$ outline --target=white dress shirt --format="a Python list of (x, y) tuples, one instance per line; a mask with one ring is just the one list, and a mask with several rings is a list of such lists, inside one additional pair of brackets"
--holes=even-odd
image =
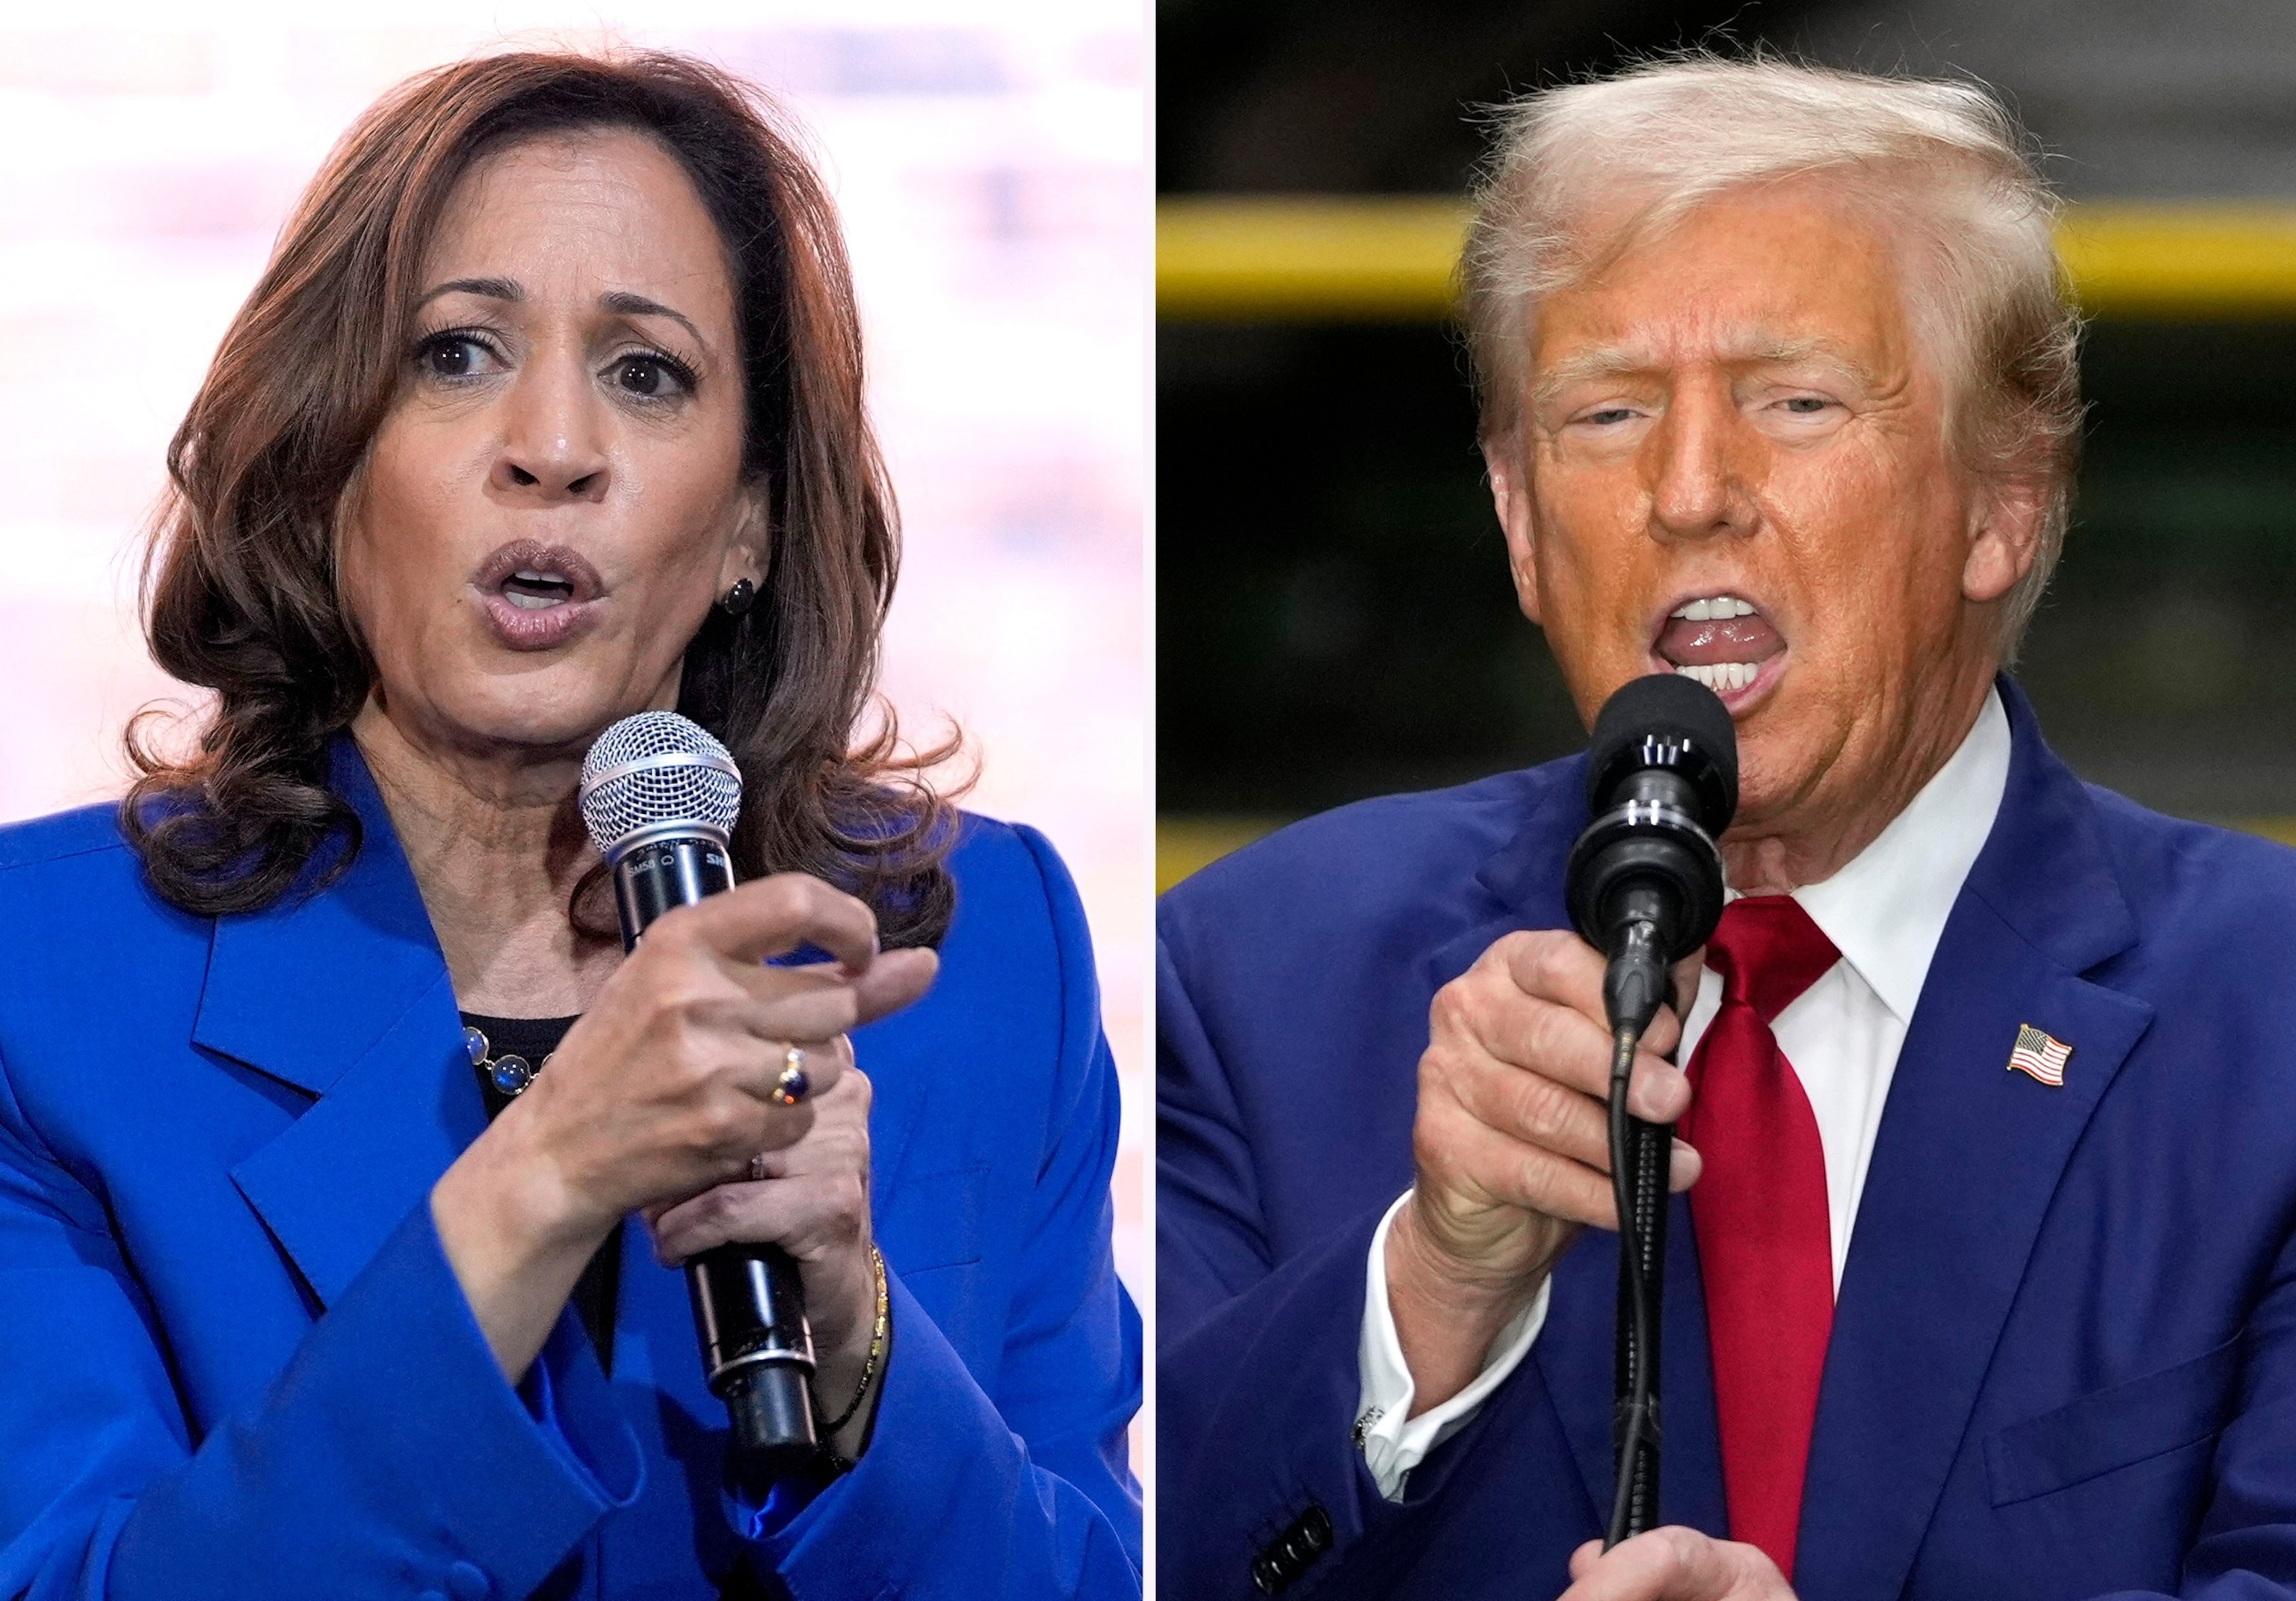
[[(1796, 890), (1793, 896), (1841, 953), (1841, 959), (1774, 1020), (1772, 1032), (1800, 1081), (1818, 1126), (1826, 1170), (1834, 1284), (1838, 1291), (1862, 1190), (1899, 1051), (1948, 915), (1993, 825), (2006, 784), (2012, 741), (2005, 712), (1995, 692), (1956, 753), (1879, 836), (1830, 879)], [(1371, 1244), (1359, 1350), (1360, 1398), (1356, 1431), (1368, 1466), (1386, 1498), (1399, 1501), (1410, 1470), (1464, 1424), (1527, 1354), (1546, 1318), (1549, 1284), (1496, 1336), (1476, 1380), (1446, 1402), (1410, 1417), (1414, 1389), (1389, 1308), (1384, 1265), (1387, 1234), (1408, 1192), (1388, 1211)], [(1678, 1060), (1686, 1063), (1719, 1007), (1723, 982), (1708, 968), (1685, 1024)]]

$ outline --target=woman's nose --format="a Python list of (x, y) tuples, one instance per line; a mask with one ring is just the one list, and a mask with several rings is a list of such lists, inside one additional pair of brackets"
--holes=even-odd
[(608, 490), (611, 474), (603, 440), (597, 400), (584, 375), (553, 374), (529, 368), (504, 399), (508, 412), (501, 446), (489, 475), (490, 487), (500, 493), (545, 504), (600, 501)]
[(584, 468), (570, 463), (571, 452), (545, 451), (536, 453), (505, 453), (495, 464), (491, 482), (498, 489), (527, 494), (544, 501), (597, 501), (603, 498), (608, 483), (608, 469), (602, 464)]

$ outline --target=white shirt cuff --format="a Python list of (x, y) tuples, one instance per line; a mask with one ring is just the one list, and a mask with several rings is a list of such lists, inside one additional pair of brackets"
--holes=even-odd
[(1551, 1277), (1542, 1284), (1529, 1303), (1503, 1326), (1487, 1351), (1478, 1376), (1456, 1396), (1416, 1416), (1410, 1416), (1416, 1388), (1403, 1354), (1389, 1304), (1385, 1268), (1385, 1246), (1390, 1227), (1412, 1192), (1407, 1191), (1387, 1211), (1371, 1242), (1358, 1354), (1360, 1396), (1354, 1433), (1366, 1464), (1386, 1500), (1401, 1501), (1409, 1473), (1431, 1451), (1467, 1424), (1488, 1398), (1523, 1359), (1543, 1326), (1551, 1297)]

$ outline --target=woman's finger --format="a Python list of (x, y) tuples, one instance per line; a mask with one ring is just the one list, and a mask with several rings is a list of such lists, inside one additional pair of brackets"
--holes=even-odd
[(723, 961), (720, 971), (762, 1004), (787, 1002), (799, 1008), (791, 1014), (804, 1019), (808, 1026), (779, 1025), (779, 1031), (807, 1039), (824, 1039), (848, 1031), (913, 1003), (930, 988), (938, 972), (938, 956), (929, 948), (906, 948), (881, 954), (865, 972), (856, 974), (829, 965), (778, 966)]
[(720, 955), (737, 962), (756, 964), (809, 944), (829, 953), (852, 974), (866, 971), (878, 954), (875, 915), (867, 904), (807, 874), (783, 874), (757, 880), (669, 913), (648, 931), (648, 938), (679, 919), (677, 936), (696, 939)]
[(763, 1042), (797, 1042), (824, 1041), (847, 1033), (863, 1021), (859, 995), (849, 981), (831, 979), (815, 985), (743, 981), (741, 987), (750, 998), (729, 1006), (727, 1018), (731, 1024)]
[(867, 1076), (851, 1065), (849, 1048), (839, 1075), (827, 1091), (810, 1096), (807, 1103), (816, 1113), (816, 1121), (806, 1139), (756, 1154), (748, 1175), (752, 1179), (777, 1179), (808, 1177), (820, 1173), (851, 1170), (867, 1174), (869, 1152), (867, 1117), (873, 1093)]
[[(763, 1145), (742, 1155), (742, 1171), (721, 1181), (718, 1188), (762, 1181), (808, 1180), (822, 1176), (857, 1173), (859, 1189), (865, 1194), (869, 1183), (870, 1147), (867, 1120), (874, 1092), (867, 1075), (853, 1066), (849, 1041), (822, 1041), (816, 1047), (838, 1071), (832, 1085), (792, 1109), (778, 1112)], [(650, 1229), (657, 1229), (663, 1216), (709, 1192), (706, 1191), (664, 1197), (637, 1210)]]
[[(748, 1097), (753, 1112), (761, 1109), (764, 1115), (753, 1136), (745, 1136), (734, 1144), (719, 1145), (717, 1150), (728, 1160), (749, 1164), (758, 1153), (785, 1149), (801, 1141), (812, 1132), (817, 1113), (809, 1099), (786, 1105), (775, 1102), (766, 1093), (750, 1093), (746, 1085), (741, 1087)], [(777, 1063), (775, 1071), (777, 1076), (782, 1066)]]
[(866, 1022), (896, 1012), (917, 1000), (930, 989), (938, 973), (938, 953), (929, 948), (914, 948), (885, 952), (853, 981), (860, 1022)]
[[(774, 967), (770, 965), (720, 960), (718, 971), (761, 1002), (809, 995), (848, 995), (855, 1028), (902, 1008), (932, 988), (932, 978), (941, 971), (941, 957), (922, 948), (885, 952), (862, 974), (852, 974), (831, 963), (809, 963), (802, 967)], [(826, 1039), (846, 1029), (828, 1029), (808, 1039)]]
[(793, 1066), (805, 1076), (806, 1083), (798, 1102), (818, 1114), (824, 1097), (835, 1089), (847, 1069), (847, 1058), (826, 1041), (808, 1041), (776, 1034), (764, 1034), (752, 1025), (762, 1049), (732, 1075), (734, 1083), (747, 1095), (778, 1107), (791, 1104), (782, 1097), (786, 1094), (784, 1077)]
[(778, 1244), (802, 1260), (853, 1236), (867, 1202), (860, 1177), (849, 1172), (841, 1180), (822, 1174), (800, 1181), (768, 1180), (721, 1185), (662, 1212), (652, 1221), (657, 1258), (666, 1266), (675, 1266), (701, 1252), (731, 1242)]

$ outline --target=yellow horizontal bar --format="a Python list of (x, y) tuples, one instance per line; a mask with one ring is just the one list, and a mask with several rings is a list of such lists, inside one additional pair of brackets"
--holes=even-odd
[(2175, 318), (2284, 317), (2296, 315), (2296, 209), (2279, 207), (2096, 205), (2070, 208), (2057, 229), (2057, 245), (2085, 309), (2100, 316)]
[[(1452, 197), (1288, 197), (1192, 196), (1168, 198), (1159, 204), (1157, 291), (1159, 316), (1179, 321), (1431, 321), (1450, 314), (1455, 268), (1468, 218), (1466, 204)], [(2058, 243), (2084, 310), (2114, 318), (2276, 318), (2296, 316), (2296, 207), (2096, 203), (2070, 208), (2058, 229)]]
[(1159, 894), (1217, 859), (1274, 831), (1290, 818), (1268, 817), (1191, 815), (1159, 817), (1156, 827), (1156, 877)]
[(1451, 275), (1464, 235), (1469, 209), (1462, 201), (1446, 197), (1324, 198), (1222, 196), (1163, 200), (1159, 205), (1157, 223), (1157, 300), (1159, 315), (1181, 319), (1228, 320), (1431, 321), (1447, 316), (1452, 301)]
[(2284, 844), (2296, 845), (2296, 817), (2284, 817), (2238, 819), (2226, 825), (2240, 831), (2260, 835)]

